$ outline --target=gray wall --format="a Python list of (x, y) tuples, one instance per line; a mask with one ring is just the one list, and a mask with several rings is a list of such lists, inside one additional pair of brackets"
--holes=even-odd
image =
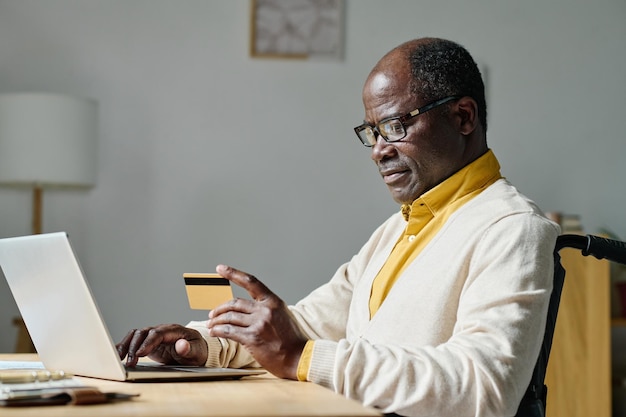
[[(98, 186), (89, 191), (46, 191), (44, 201), (44, 231), (69, 231), (103, 314), (117, 340), (131, 327), (204, 318), (204, 314), (188, 310), (181, 278), (183, 272), (213, 271), (216, 263), (228, 263), (256, 274), (291, 304), (329, 278), (338, 265), (355, 253), (374, 228), (397, 208), (350, 128), (362, 121), (361, 87), (365, 76), (380, 56), (401, 42), (419, 36), (443, 36), (463, 43), (488, 72), (489, 142), (503, 165), (503, 174), (545, 209), (580, 214), (587, 232), (607, 226), (626, 239), (626, 196), (621, 164), (626, 153), (624, 110), (626, 62), (626, 3), (622, 0), (531, 0), (507, 3), (500, 0), (455, 1), (347, 0), (345, 57), (342, 61), (312, 62), (251, 59), (248, 55), (249, 1), (125, 0), (0, 0), (0, 92), (46, 91), (92, 97), (100, 102)], [(30, 191), (0, 188), (0, 237), (30, 234)], [(18, 313), (4, 280), (0, 284), (0, 351), (12, 350), (15, 331), (9, 320)]]

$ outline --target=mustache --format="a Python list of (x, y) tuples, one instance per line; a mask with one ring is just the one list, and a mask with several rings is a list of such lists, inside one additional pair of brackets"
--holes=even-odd
[(380, 174), (383, 175), (395, 172), (399, 172), (408, 170), (408, 167), (404, 164), (400, 163), (399, 164), (397, 160), (392, 162), (381, 162), (377, 164), (378, 168)]

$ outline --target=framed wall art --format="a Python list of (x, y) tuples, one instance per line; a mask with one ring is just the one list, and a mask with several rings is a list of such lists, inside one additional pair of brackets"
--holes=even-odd
[(344, 0), (251, 0), (251, 21), (250, 56), (257, 58), (329, 59), (341, 59), (343, 54), (344, 20)]

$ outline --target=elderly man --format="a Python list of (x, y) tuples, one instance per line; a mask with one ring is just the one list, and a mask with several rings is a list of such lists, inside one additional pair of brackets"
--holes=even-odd
[(324, 285), (293, 306), (288, 306), (252, 275), (221, 264), (216, 269), (219, 274), (247, 290), (252, 299), (235, 299), (211, 311), (208, 321), (179, 325), (163, 325), (130, 332), (118, 346), (120, 356), (133, 366), (141, 355), (166, 363), (237, 367), (261, 366), (280, 377), (311, 381), (387, 413), (415, 416), (514, 416), (527, 387), (541, 343), (552, 282), (554, 245), (559, 230), (537, 207), (501, 176), (499, 163), (486, 142), (486, 107), (482, 77), (470, 54), (460, 45), (443, 39), (425, 38), (406, 42), (386, 54), (370, 72), (363, 89), (365, 120), (355, 131), (362, 144), (371, 148), (371, 156), (400, 210), (378, 227), (359, 252)]

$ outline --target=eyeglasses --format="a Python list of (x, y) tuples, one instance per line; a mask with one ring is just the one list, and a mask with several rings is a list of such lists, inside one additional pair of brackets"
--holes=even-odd
[(365, 123), (354, 128), (354, 130), (360, 141), (367, 147), (373, 147), (377, 142), (377, 136), (380, 135), (387, 143), (396, 142), (406, 137), (407, 133), (404, 123), (414, 117), (424, 113), (451, 101), (461, 98), (461, 96), (448, 96), (425, 105), (402, 116), (391, 117), (381, 120), (375, 127)]

